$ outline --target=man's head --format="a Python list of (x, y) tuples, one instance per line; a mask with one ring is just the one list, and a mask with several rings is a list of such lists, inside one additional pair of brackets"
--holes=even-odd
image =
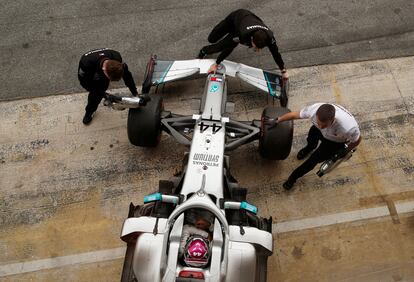
[(102, 66), (102, 70), (109, 80), (114, 81), (118, 81), (123, 77), (124, 67), (123, 69), (123, 64), (115, 60), (105, 60)]
[(258, 30), (254, 32), (252, 38), (252, 45), (255, 49), (255, 51), (259, 51), (268, 45), (268, 37), (267, 33), (263, 30)]
[(335, 108), (333, 105), (329, 104), (322, 104), (318, 109), (316, 113), (317, 121), (319, 128), (323, 129), (329, 127), (334, 122), (335, 118)]
[(208, 230), (209, 230), (210, 225), (211, 225), (209, 221), (204, 218), (200, 217), (196, 219), (195, 223), (195, 227), (199, 229), (207, 231)]

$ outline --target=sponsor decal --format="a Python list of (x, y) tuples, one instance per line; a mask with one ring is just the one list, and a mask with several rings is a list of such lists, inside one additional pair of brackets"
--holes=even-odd
[(217, 77), (212, 77), (211, 76), (210, 81), (213, 81), (222, 82), (222, 79)]
[(219, 89), (219, 85), (215, 83), (213, 84), (212, 85), (210, 89), (211, 90), (209, 91), (214, 93), (218, 91)]
[(98, 49), (92, 50), (84, 54), (84, 56), (88, 56), (89, 55), (97, 52), (101, 52), (105, 50), (108, 50), (108, 48), (102, 48)]
[(258, 28), (268, 30), (268, 28), (264, 26), (258, 25), (254, 25), (252, 26), (248, 26), (246, 27), (248, 30)]
[(193, 164), (196, 165), (208, 166), (213, 167), (211, 166), (218, 167), (219, 165), (219, 161), (220, 157), (219, 155), (200, 153), (195, 153), (193, 157)]

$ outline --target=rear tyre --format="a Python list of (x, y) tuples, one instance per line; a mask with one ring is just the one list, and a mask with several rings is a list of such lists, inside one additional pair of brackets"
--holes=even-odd
[(154, 147), (158, 145), (161, 135), (161, 113), (163, 109), (163, 105), (162, 98), (157, 95), (151, 95), (151, 99), (144, 107), (134, 108), (129, 110), (127, 128), (128, 136), (130, 143), (137, 146), (146, 147)]
[(265, 108), (262, 114), (261, 135), (259, 141), (259, 151), (261, 156), (266, 159), (275, 160), (282, 160), (286, 159), (289, 155), (291, 150), (293, 135), (293, 121), (286, 121), (278, 124), (274, 126), (272, 125), (264, 124), (265, 118), (274, 119), (283, 115), (291, 111), (286, 108), (278, 108), (270, 106)]
[(133, 272), (133, 259), (135, 247), (135, 243), (128, 243), (124, 261), (121, 279), (121, 282), (133, 282), (137, 281)]
[(255, 281), (262, 282), (266, 282), (267, 280), (267, 264), (268, 256), (264, 255), (258, 255), (256, 265), (256, 277)]

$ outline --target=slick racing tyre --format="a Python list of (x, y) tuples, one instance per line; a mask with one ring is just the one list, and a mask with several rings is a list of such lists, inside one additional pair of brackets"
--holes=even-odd
[(128, 243), (124, 261), (123, 268), (121, 276), (121, 282), (133, 282), (137, 281), (133, 272), (133, 258), (136, 244), (134, 243)]
[(282, 84), (280, 98), (280, 103), (281, 107), (282, 107), (286, 108), (288, 103), (289, 84), (289, 80), (287, 78), (286, 80), (282, 80)]
[(163, 105), (162, 98), (157, 95), (151, 95), (151, 100), (144, 106), (137, 108), (133, 108), (129, 109), (128, 119), (127, 126), (128, 137), (131, 144), (138, 146), (145, 147), (154, 147), (158, 145), (161, 135), (161, 113), (163, 109)]
[(256, 267), (256, 280), (254, 281), (261, 282), (266, 282), (267, 280), (267, 266), (268, 256), (264, 255), (259, 255), (257, 256)]
[(260, 134), (259, 143), (259, 152), (262, 157), (266, 159), (277, 160), (282, 160), (286, 159), (289, 155), (291, 150), (293, 135), (293, 121), (287, 121), (277, 124), (266, 124), (265, 119), (275, 119), (290, 111), (289, 109), (285, 108), (278, 108), (270, 106), (265, 108), (262, 114), (261, 130)]

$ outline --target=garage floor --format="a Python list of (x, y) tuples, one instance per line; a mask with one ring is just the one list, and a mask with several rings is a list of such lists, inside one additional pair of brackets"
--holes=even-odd
[[(304, 144), (310, 122), (305, 120), (295, 122), (294, 142), (291, 154), (287, 160), (277, 162), (264, 160), (257, 154), (257, 143), (251, 143), (229, 154), (232, 173), (242, 186), (249, 189), (248, 200), (258, 206), (260, 215), (274, 217), (274, 254), (269, 260), (269, 281), (414, 281), (414, 57), (345, 64), (318, 66), (290, 70), (290, 109), (297, 110), (313, 102), (334, 102), (345, 106), (356, 116), (361, 128), (363, 141), (352, 158), (331, 173), (321, 178), (313, 172), (302, 178), (291, 192), (285, 192), (281, 186), (292, 170), (300, 164), (295, 155)], [(84, 126), (81, 122), (86, 99), (86, 93), (4, 102), (0, 103), (0, 281), (57, 281), (106, 281), (119, 281), (123, 260), (124, 244), (119, 238), (119, 233), (130, 202), (141, 203), (144, 195), (153, 192), (160, 179), (166, 179), (179, 169), (185, 149), (165, 133), (159, 146), (154, 149), (141, 149), (129, 144), (126, 131), (127, 111), (118, 112), (101, 106), (90, 126)], [(235, 79), (229, 79), (229, 100), (236, 102), (236, 111), (231, 117), (241, 120), (258, 119), (268, 100), (264, 94)], [(179, 113), (190, 113), (190, 99), (201, 96), (204, 78), (167, 85), (163, 88), (166, 109)]]

